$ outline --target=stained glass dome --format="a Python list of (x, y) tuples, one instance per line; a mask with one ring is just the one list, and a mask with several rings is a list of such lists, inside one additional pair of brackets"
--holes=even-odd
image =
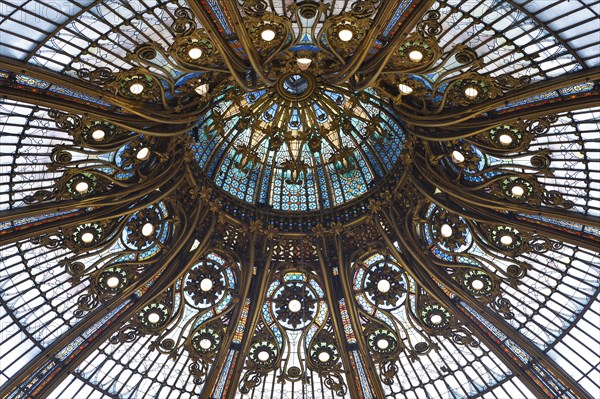
[(600, 3), (580, 0), (421, 0), (64, 0), (0, 1), (0, 398), (208, 398), (213, 399), (600, 398), (600, 109)]
[(228, 193), (251, 204), (267, 206), (277, 210), (296, 211), (327, 209), (353, 199), (364, 193), (396, 165), (405, 136), (389, 104), (372, 91), (355, 92), (346, 87), (327, 85), (304, 72), (282, 76), (276, 88), (249, 92), (230, 87), (214, 99), (210, 108), (192, 134), (197, 141), (193, 146), (200, 168)]

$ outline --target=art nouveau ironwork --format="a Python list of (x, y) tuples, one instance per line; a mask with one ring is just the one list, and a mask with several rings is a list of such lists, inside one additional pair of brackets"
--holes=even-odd
[[(0, 302), (2, 309), (1, 397), (186, 397), (219, 398), (592, 397), (600, 395), (598, 357), (600, 209), (598, 9), (593, 4), (553, 1), (295, 1), (239, 0), (123, 2), (70, 0), (63, 6), (33, 2), (1, 2), (2, 169)], [(572, 20), (555, 16), (569, 12)]]

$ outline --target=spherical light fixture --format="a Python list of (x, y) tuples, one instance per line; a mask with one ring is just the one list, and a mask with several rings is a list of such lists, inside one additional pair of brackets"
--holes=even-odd
[(189, 58), (193, 60), (197, 60), (201, 58), (203, 53), (202, 49), (198, 47), (193, 47), (188, 50), (188, 54)]
[(349, 29), (342, 29), (338, 32), (338, 36), (340, 40), (344, 42), (348, 42), (351, 40), (352, 40), (354, 33)]
[(437, 314), (433, 314), (430, 319), (430, 322), (435, 325), (438, 325), (442, 323), (443, 319), (441, 315)]
[(478, 291), (484, 288), (484, 283), (482, 280), (478, 279), (474, 279), (471, 283), (471, 287), (475, 290)]
[(83, 181), (76, 183), (75, 190), (79, 193), (84, 193), (88, 191), (89, 189), (89, 185), (87, 182)]
[(152, 312), (148, 314), (147, 319), (149, 323), (153, 324), (157, 324), (160, 320), (160, 314), (156, 312)]
[(269, 360), (270, 356), (269, 352), (262, 350), (264, 351), (260, 351), (257, 356), (258, 360), (262, 362), (265, 362)]
[(474, 99), (478, 96), (479, 92), (475, 87), (470, 87), (472, 86), (465, 88), (464, 93), (466, 97), (470, 99)]
[(143, 236), (147, 237), (153, 234), (155, 230), (154, 226), (151, 223), (147, 222), (142, 227), (141, 232)]
[(441, 236), (445, 238), (451, 237), (453, 233), (453, 231), (452, 227), (448, 224), (446, 223), (441, 226), (440, 231)]
[(208, 278), (205, 278), (201, 280), (200, 284), (200, 288), (203, 292), (207, 292), (211, 290), (213, 286), (213, 284), (212, 280)]
[(100, 129), (96, 129), (91, 133), (91, 137), (96, 141), (101, 141), (105, 138), (106, 134), (104, 130)]
[(320, 353), (319, 353), (318, 357), (319, 361), (324, 363), (329, 361), (331, 357), (329, 353), (324, 351)]
[(81, 241), (84, 243), (88, 244), (93, 242), (95, 237), (94, 234), (93, 234), (89, 232), (86, 232), (81, 235)]
[(501, 134), (498, 139), (499, 139), (499, 142), (503, 145), (509, 145), (512, 143), (513, 139), (510, 135), (505, 133), (506, 134)]
[(150, 154), (150, 149), (147, 147), (143, 147), (139, 149), (136, 154), (136, 158), (139, 160), (145, 160), (149, 158)]
[(275, 40), (274, 39), (276, 35), (275, 31), (271, 29), (265, 29), (261, 31), (261, 38), (265, 41), (269, 42), (273, 40)]
[(136, 95), (141, 94), (144, 90), (144, 85), (140, 83), (134, 83), (128, 87), (131, 94)]
[(398, 88), (401, 94), (406, 95), (408, 95), (412, 93), (413, 92), (413, 88), (403, 83), (398, 84)]
[(118, 287), (120, 283), (120, 279), (119, 278), (115, 276), (111, 276), (106, 280), (106, 284), (108, 287), (113, 289)]
[(511, 188), (511, 193), (513, 196), (518, 198), (523, 196), (525, 193), (525, 191), (523, 187), (519, 185), (516, 185)]
[(409, 56), (410, 61), (414, 62), (415, 63), (420, 62), (423, 58), (423, 54), (422, 52), (417, 50), (414, 50), (410, 52), (408, 56)]
[(456, 150), (455, 150), (451, 153), (451, 157), (454, 163), (459, 164), (464, 162), (465, 161), (465, 157), (460, 151)]
[(199, 345), (202, 349), (207, 350), (212, 346), (211, 340), (204, 338), (200, 340)]
[(505, 234), (500, 237), (500, 243), (505, 246), (509, 246), (513, 243), (513, 239), (511, 235)]
[(389, 281), (385, 279), (381, 279), (377, 284), (377, 288), (379, 292), (383, 293), (387, 293), (391, 289), (391, 285)]
[(302, 307), (302, 305), (300, 301), (296, 299), (292, 299), (289, 303), (288, 306), (289, 310), (294, 313), (296, 313), (300, 311)]
[(382, 350), (384, 350), (388, 348), (389, 346), (389, 342), (388, 340), (384, 338), (380, 338), (376, 343), (377, 347)]

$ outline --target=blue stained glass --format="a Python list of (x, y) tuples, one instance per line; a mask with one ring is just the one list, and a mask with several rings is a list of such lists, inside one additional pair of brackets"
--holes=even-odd
[[(214, 159), (212, 165), (210, 165), (210, 170), (209, 168), (208, 175), (209, 177), (213, 177), (218, 166), (219, 161), (221, 160), (222, 154), (224, 154), (226, 150), (227, 149), (223, 147), (218, 150), (217, 156)], [(219, 181), (217, 184), (220, 185)], [(222, 177), (221, 179), (221, 183), (222, 183)]]
[(230, 294), (228, 294), (218, 305), (215, 309), (217, 313), (221, 313), (228, 306), (232, 299), (232, 295)]
[(281, 332), (277, 325), (274, 325), (271, 327), (273, 332), (279, 344), (279, 346), (283, 346), (283, 337)]
[(306, 335), (306, 339), (305, 341), (307, 345), (310, 344), (310, 343), (316, 332), (318, 328), (316, 325), (312, 324), (309, 328)]
[(216, 179), (217, 183), (221, 182), (223, 189), (241, 200), (252, 201), (254, 191), (258, 178), (259, 172), (256, 170), (252, 170), (247, 174), (235, 168), (232, 164), (232, 154), (225, 159), (225, 160), (219, 171), (219, 173)]
[(288, 273), (285, 275), (283, 279), (287, 282), (292, 281), (304, 281), (307, 279), (306, 278), (305, 274), (296, 272), (291, 272), (293, 273)]
[(360, 384), (364, 392), (365, 399), (373, 399), (373, 395), (371, 391), (367, 376), (360, 359), (360, 356), (357, 351), (352, 351), (353, 358), (354, 358), (359, 377)]
[(15, 220), (0, 223), (0, 231), (5, 230), (10, 228), (24, 225), (29, 224), (34, 224), (37, 222), (42, 222), (45, 220), (53, 219), (54, 217), (66, 215), (79, 212), (81, 210), (77, 209), (73, 210), (55, 213), (51, 213), (40, 216), (33, 216)]
[[(270, 96), (277, 96), (273, 91), (264, 90), (248, 93), (241, 93), (225, 89), (223, 95), (210, 106), (208, 111), (199, 121), (198, 126), (189, 133), (196, 139), (191, 146), (200, 167), (224, 190), (246, 202), (267, 205), (286, 211), (302, 211), (324, 209), (341, 204), (366, 192), (373, 180), (384, 176), (397, 162), (405, 136), (399, 124), (389, 114), (393, 110), (371, 89), (364, 90), (366, 95), (354, 97), (345, 91), (324, 90), (310, 100), (310, 109), (287, 107), (283, 120), (280, 102), (272, 101)], [(252, 148), (250, 155), (256, 158), (254, 169), (249, 173), (240, 173), (232, 164), (232, 150), (245, 146)], [(339, 164), (333, 169), (333, 156), (341, 153), (346, 147), (354, 151), (353, 156), (357, 171), (351, 175), (345, 171), (342, 177)], [(340, 127), (325, 134), (316, 150), (312, 150), (307, 140), (312, 137), (310, 130), (313, 126), (302, 126), (302, 120), (316, 121), (319, 125), (327, 129)], [(289, 162), (298, 162), (305, 169), (300, 170), (299, 184), (289, 183)], [(352, 110), (343, 121), (334, 108), (338, 106), (347, 112), (350, 102)], [(365, 136), (372, 123), (377, 123), (375, 136)], [(282, 132), (284, 137), (277, 133), (282, 127), (288, 131)], [(273, 146), (274, 138), (284, 139)], [(261, 109), (253, 110), (252, 105)]]
[(375, 316), (380, 320), (384, 322), (389, 326), (393, 328), (395, 328), (396, 327), (394, 323), (390, 317), (389, 317), (384, 313), (380, 311), (376, 311), (376, 315)]
[(220, 1), (214, 0), (207, 0), (207, 2), (211, 8), (214, 14), (217, 18), (224, 31), (226, 35), (231, 36), (233, 33), (219, 2)]
[(268, 302), (263, 305), (263, 311), (262, 309), (263, 317), (264, 319), (267, 324), (271, 324), (272, 322), (271, 314), (270, 314)]
[(363, 148), (363, 153), (364, 151), (365, 155), (369, 161), (370, 165), (373, 167), (373, 171), (377, 177), (381, 177), (385, 176), (379, 164), (379, 162), (368, 148)]
[(263, 114), (262, 119), (266, 122), (270, 122), (272, 121), (279, 106), (278, 104), (274, 104), (272, 107)]
[(222, 396), (228, 377), (229, 371), (232, 365), (234, 356), (237, 351), (231, 349), (225, 362), (225, 365), (221, 371), (217, 385), (213, 394), (213, 397), (218, 398)]
[(362, 285), (362, 281), (366, 274), (365, 270), (362, 268), (360, 268), (356, 274), (355, 279), (354, 285), (355, 289), (360, 290), (360, 289)]
[(329, 193), (329, 192), (325, 178), (325, 173), (323, 168), (321, 165), (317, 165), (317, 170), (320, 188), (322, 205), (324, 208), (328, 208), (330, 206)]
[(201, 315), (197, 320), (194, 325), (195, 327), (200, 325), (204, 322), (212, 317), (213, 317), (214, 313), (212, 310), (209, 310)]
[(592, 90), (594, 86), (594, 82), (586, 82), (570, 86), (560, 89), (558, 91), (551, 91), (510, 103), (504, 106), (500, 107), (496, 109), (498, 111), (513, 108), (524, 105), (556, 98), (560, 96), (566, 96), (574, 94), (583, 93), (587, 92)]
[[(320, 123), (326, 122), (328, 118), (328, 114), (316, 103), (312, 103), (312, 105), (314, 109), (317, 120)], [(340, 96), (342, 99), (344, 98)]]
[(342, 106), (345, 102), (345, 98), (342, 94), (333, 92), (331, 91), (326, 91), (325, 94), (326, 94), (332, 99), (340, 106)]
[(388, 23), (381, 37), (385, 37), (389, 35), (391, 31), (395, 28), (397, 23), (405, 11), (410, 5), (412, 2), (412, 0), (403, 0), (398, 5), (394, 14)]
[(317, 293), (321, 299), (322, 298), (324, 297), (324, 292), (315, 280), (311, 280), (309, 284), (310, 284)]

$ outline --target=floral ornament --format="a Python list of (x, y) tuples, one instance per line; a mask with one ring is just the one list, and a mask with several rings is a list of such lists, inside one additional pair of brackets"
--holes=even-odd
[(350, 13), (343, 13), (340, 15), (327, 19), (327, 27), (325, 28), (327, 40), (332, 50), (344, 57), (350, 56), (363, 39), (366, 33), (370, 23), (370, 19), (361, 18), (357, 18)]
[(102, 271), (98, 276), (96, 282), (98, 289), (105, 292), (112, 294), (116, 293), (123, 289), (129, 282), (130, 278), (126, 270), (121, 267), (113, 266), (115, 267), (109, 267)]
[(317, 301), (313, 292), (307, 288), (304, 284), (298, 283), (288, 283), (279, 291), (273, 300), (276, 315), (279, 320), (288, 324), (295, 328), (300, 327), (311, 319), (316, 306)]
[(71, 232), (71, 236), (72, 241), (77, 247), (82, 248), (88, 248), (94, 246), (101, 241), (104, 236), (105, 230), (101, 224), (97, 223), (86, 223), (77, 227)]
[(451, 250), (456, 250), (466, 245), (467, 245), (467, 225), (464, 220), (457, 215), (442, 209), (437, 208), (431, 217), (429, 226), (436, 239), (447, 248)]
[(158, 210), (154, 208), (147, 208), (135, 214), (128, 222), (126, 226), (127, 236), (127, 242), (132, 245), (140, 249), (150, 244), (155, 242), (159, 231), (162, 220)]
[(143, 332), (156, 333), (161, 327), (165, 326), (170, 316), (170, 310), (166, 303), (158, 302), (153, 302), (141, 308), (143, 309), (137, 314), (134, 323), (138, 325)]
[(501, 188), (503, 196), (510, 201), (519, 203), (532, 202), (539, 204), (542, 199), (538, 197), (541, 190), (539, 183), (529, 181), (531, 180), (515, 176), (511, 176), (502, 180), (501, 184)]
[(507, 250), (516, 250), (520, 248), (523, 243), (523, 239), (519, 231), (513, 228), (506, 226), (498, 226), (490, 230), (489, 232), (491, 240), (494, 246), (500, 249)]
[(467, 142), (461, 140), (459, 141), (454, 141), (446, 143), (447, 151), (447, 156), (450, 163), (461, 170), (469, 172), (475, 172), (479, 170), (482, 159), (478, 150), (474, 146)]
[(169, 47), (168, 52), (179, 62), (185, 66), (194, 67), (212, 65), (221, 62), (220, 58), (216, 49), (206, 33), (202, 30), (198, 30), (193, 33), (188, 35), (180, 35), (176, 36), (173, 45)]
[(201, 263), (198, 267), (193, 268), (186, 279), (185, 286), (185, 291), (191, 295), (192, 299), (198, 306), (205, 307), (211, 306), (217, 302), (221, 297), (226, 287), (223, 281), (222, 271), (219, 265), (213, 262), (206, 261)]
[(522, 130), (509, 125), (503, 125), (491, 129), (488, 133), (481, 136), (483, 140), (493, 143), (496, 148), (501, 149), (515, 149), (520, 148), (524, 141), (526, 141), (526, 137)]
[(214, 356), (222, 341), (223, 335), (223, 329), (215, 323), (214, 325), (210, 324), (199, 328), (192, 334), (190, 350), (192, 357), (198, 356), (207, 359), (212, 359)]
[(92, 194), (98, 193), (105, 190), (108, 184), (107, 180), (96, 173), (82, 171), (78, 169), (67, 169), (63, 176), (56, 180), (54, 184), (53, 190), (37, 190), (34, 194), (25, 196), (23, 199), (25, 203), (30, 203), (41, 202), (50, 200), (79, 199), (88, 197)]
[(441, 50), (435, 39), (429, 39), (417, 34), (412, 34), (398, 47), (391, 61), (391, 65), (393, 65), (405, 72), (416, 72), (428, 68), (430, 64), (439, 58), (441, 54)]
[(425, 327), (432, 332), (439, 332), (447, 330), (450, 326), (452, 315), (444, 306), (436, 303), (427, 303), (430, 301), (426, 301), (426, 303), (421, 306), (419, 313), (420, 319), (424, 327)]
[(248, 17), (246, 20), (246, 27), (251, 38), (257, 49), (261, 54), (262, 56), (266, 56), (286, 41), (291, 25), (289, 20), (272, 13), (264, 13), (259, 17)]
[(134, 167), (138, 167), (153, 157), (153, 153), (151, 149), (153, 146), (153, 139), (138, 138), (133, 140), (128, 144), (125, 147), (120, 154), (120, 162), (118, 166), (124, 169), (128, 169)]
[(84, 126), (84, 127), (81, 131), (81, 137), (85, 143), (92, 145), (97, 145), (99, 144), (111, 142), (112, 139), (121, 133), (121, 129), (117, 128), (114, 124), (104, 121), (94, 120)]
[(482, 270), (476, 269), (471, 269), (463, 273), (458, 273), (457, 278), (460, 279), (460, 282), (467, 291), (473, 295), (478, 296), (485, 296), (491, 294), (495, 288), (495, 284), (493, 278), (486, 272)]
[(403, 347), (402, 343), (398, 339), (394, 333), (388, 329), (382, 328), (372, 328), (366, 330), (365, 334), (369, 348), (376, 356), (376, 360), (380, 361), (385, 358), (395, 357)]
[(81, 172), (83, 173), (71, 174), (66, 174), (68, 177), (64, 185), (66, 190), (72, 197), (77, 198), (81, 198), (89, 195), (93, 193), (96, 189), (98, 185), (99, 178), (95, 174), (87, 172)]
[(329, 161), (332, 165), (334, 170), (342, 177), (346, 179), (351, 179), (357, 172), (357, 161), (356, 156), (354, 153), (355, 149), (353, 148), (344, 146), (332, 154), (330, 156)]
[(269, 340), (259, 340), (252, 344), (249, 351), (248, 358), (249, 363), (254, 367), (258, 369), (269, 370), (276, 364), (279, 352), (277, 345)]
[(365, 283), (365, 291), (377, 306), (390, 307), (397, 306), (398, 302), (403, 298), (406, 292), (406, 286), (403, 274), (400, 268), (396, 265), (386, 262), (382, 262), (371, 267), (368, 273), (368, 277)]
[(320, 334), (317, 341), (310, 347), (309, 354), (311, 362), (316, 368), (325, 369), (330, 368), (337, 363), (340, 357), (336, 345), (330, 337), (326, 337), (324, 334)]
[(249, 393), (252, 389), (260, 385), (267, 373), (277, 368), (280, 358), (280, 350), (273, 338), (269, 333), (263, 330), (256, 335), (248, 351), (246, 366), (248, 370), (241, 379), (239, 391), (244, 394)]
[(101, 85), (103, 89), (114, 94), (133, 100), (137, 100), (153, 102), (159, 102), (162, 92), (160, 82), (154, 77), (150, 75), (142, 68), (135, 68), (125, 71), (113, 72), (107, 68), (99, 68), (93, 71), (85, 68), (77, 71), (78, 77), (85, 80)]

